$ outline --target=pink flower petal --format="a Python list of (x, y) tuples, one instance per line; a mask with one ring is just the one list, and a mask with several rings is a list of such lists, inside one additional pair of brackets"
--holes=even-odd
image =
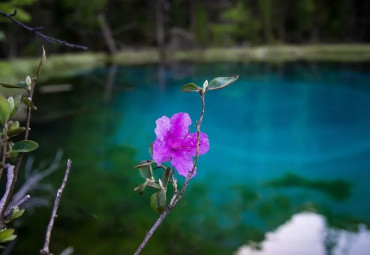
[(188, 113), (177, 113), (173, 115), (170, 120), (171, 128), (171, 134), (172, 138), (179, 139), (181, 139), (187, 135), (188, 135), (189, 131), (189, 127), (191, 124), (191, 119)]
[[(186, 113), (176, 113), (170, 119), (165, 116), (158, 119), (157, 118), (155, 131), (157, 138), (153, 144), (153, 159), (158, 165), (171, 160), (171, 164), (175, 167), (179, 174), (186, 177), (193, 168), (193, 158), (196, 154), (197, 138), (196, 132), (191, 134), (189, 132), (189, 127), (191, 124), (190, 116)], [(206, 153), (209, 149), (209, 143), (208, 136), (204, 133), (200, 133), (200, 140), (199, 155)], [(195, 170), (193, 176), (196, 174), (196, 168)]]
[(161, 165), (162, 162), (166, 162), (171, 160), (172, 156), (172, 152), (170, 147), (167, 145), (165, 140), (163, 141), (161, 141), (157, 139), (153, 144), (153, 157), (152, 155), (153, 160), (158, 164), (156, 165)]
[(171, 127), (170, 120), (167, 116), (162, 116), (162, 117), (156, 120), (156, 125), (157, 125), (155, 129), (155, 133), (157, 137), (157, 139), (161, 140), (161, 141), (165, 140), (168, 133)]
[[(188, 154), (183, 154), (177, 153), (177, 155), (171, 160), (171, 164), (172, 164), (181, 176), (187, 177), (187, 176), (192, 169), (193, 165), (193, 161), (192, 157)], [(196, 169), (193, 174), (193, 177), (196, 173)]]
[[(189, 153), (193, 156), (197, 155), (196, 154), (197, 137), (197, 133), (195, 132), (191, 134), (182, 142), (182, 146), (188, 149)], [(200, 132), (200, 140), (199, 155), (205, 154), (209, 149), (209, 142), (207, 134)]]

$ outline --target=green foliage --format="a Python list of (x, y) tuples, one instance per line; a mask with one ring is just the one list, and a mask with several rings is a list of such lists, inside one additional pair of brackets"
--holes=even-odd
[(259, 34), (261, 27), (259, 20), (254, 16), (252, 11), (246, 6), (243, 1), (239, 0), (234, 7), (229, 9), (222, 14), (223, 23), (216, 24), (212, 26), (213, 35), (215, 44), (216, 42), (228, 45), (232, 44), (236, 42), (247, 42), (256, 43), (260, 41)]
[(140, 165), (135, 166), (135, 168), (139, 169), (140, 174), (145, 180), (145, 182), (133, 189), (138, 192), (142, 195), (148, 186), (158, 191), (152, 194), (150, 201), (151, 206), (155, 212), (159, 212), (159, 213), (163, 211), (166, 205), (166, 198), (167, 186), (169, 181), (170, 175), (170, 168), (165, 168), (165, 169), (162, 179), (155, 180), (152, 169), (152, 165), (155, 161), (147, 161), (143, 160)]
[(272, 187), (278, 188), (289, 187), (298, 187), (316, 190), (326, 193), (333, 197), (334, 199), (339, 201), (347, 199), (351, 194), (351, 187), (352, 187), (351, 183), (345, 180), (339, 179), (332, 180), (328, 181), (316, 180), (309, 180), (305, 178), (294, 173), (288, 172), (280, 178), (274, 179), (267, 183), (267, 186)]
[(182, 92), (196, 92), (200, 89), (199, 88), (196, 84), (192, 83), (189, 83), (185, 85), (182, 88)]
[(17, 152), (30, 152), (38, 148), (38, 144), (36, 142), (29, 140), (24, 140), (19, 142), (18, 142), (13, 145), (12, 150), (12, 151)]
[(17, 128), (13, 128), (7, 131), (7, 136), (10, 137), (16, 136), (25, 131), (25, 128), (23, 127), (19, 127)]
[(237, 75), (236, 75), (232, 77), (219, 77), (212, 80), (209, 84), (207, 89), (209, 90), (213, 90), (220, 89), (224, 88), (230, 85), (237, 80), (239, 76)]
[(37, 108), (33, 103), (31, 98), (29, 97), (22, 97), (22, 100), (27, 106), (33, 110), (37, 110)]
[(294, 14), (294, 18), (295, 22), (294, 23), (296, 27), (303, 32), (306, 32), (310, 30), (314, 25), (314, 21), (315, 17), (314, 18), (315, 6), (315, 1), (313, 0), (300, 0), (302, 1), (297, 1), (293, 7), (294, 11), (295, 10)]
[(200, 43), (205, 44), (209, 43), (208, 29), (209, 23), (208, 13), (209, 13), (206, 8), (204, 3), (201, 1), (196, 1), (195, 19), (193, 22), (191, 29)]
[(166, 206), (166, 191), (164, 188), (160, 190), (151, 195), (150, 200), (150, 204), (153, 210), (158, 213), (162, 213), (164, 210)]
[[(14, 164), (17, 159), (19, 159), (17, 167), (20, 165), (22, 158), (18, 158), (19, 153), (24, 153), (32, 151), (38, 148), (38, 144), (36, 142), (28, 140), (28, 132), (25, 133), (24, 139), (15, 143), (10, 139), (20, 134), (26, 130), (26, 127), (21, 127), (19, 122), (9, 119), (15, 115), (22, 101), (28, 106), (27, 123), (27, 128), (29, 128), (30, 115), (30, 110), (36, 109), (32, 102), (33, 89), (37, 79), (36, 77), (33, 81), (28, 75), (24, 81), (13, 84), (4, 82), (0, 82), (1, 86), (12, 89), (17, 89), (21, 88), (27, 90), (28, 95), (23, 97), (21, 93), (7, 98), (0, 94), (0, 122), (2, 126), (1, 135), (1, 145), (2, 161), (0, 175), (1, 178), (6, 163), (10, 163)], [(1, 213), (2, 217), (0, 220), (3, 223), (0, 232), (0, 243), (2, 243), (14, 240), (17, 236), (13, 235), (14, 229), (7, 229), (6, 224), (7, 224), (23, 215), (24, 209), (20, 209), (16, 205), (9, 214), (6, 210), (7, 207), (14, 190), (12, 186), (7, 184), (4, 198), (4, 202)], [(40, 61), (37, 73), (37, 78), (45, 61), (45, 51), (43, 51), (43, 55)], [(18, 178), (17, 174), (18, 168), (15, 168), (12, 182)], [(17, 166), (13, 165), (13, 169)], [(10, 176), (8, 173), (8, 179)]]
[[(26, 22), (30, 21), (31, 19), (31, 15), (27, 12), (25, 11), (23, 7), (29, 6), (33, 4), (39, 0), (11, 0), (9, 1), (5, 1), (0, 3), (0, 10), (10, 14), (14, 12), (16, 9), (17, 13), (16, 18), (21, 21)], [(10, 21), (6, 19), (2, 17), (1, 16), (0, 21), (6, 21)]]
[(21, 94), (17, 94), (16, 96), (13, 97), (15, 98), (11, 97), (12, 98), (14, 103), (13, 104), (12, 110), (10, 114), (10, 118), (11, 117), (16, 113), (21, 102), (22, 95)]
[(26, 209), (22, 209), (20, 210), (18, 206), (15, 206), (12, 211), (10, 215), (10, 217), (9, 215), (5, 221), (5, 223), (9, 223), (16, 219), (20, 217), (24, 214), (25, 210)]
[(14, 229), (1, 229), (0, 232), (0, 243), (3, 243), (8, 242), (14, 240), (17, 236), (12, 234), (14, 233)]
[(89, 28), (99, 28), (99, 21), (97, 17), (99, 13), (101, 13), (105, 8), (107, 4), (107, 0), (95, 0), (93, 5), (90, 0), (82, 0), (78, 1), (72, 0), (65, 0), (61, 2), (65, 8), (69, 9), (71, 14), (64, 17), (69, 22), (76, 22), (85, 26)]
[(12, 108), (11, 110), (8, 100), (2, 95), (0, 95), (0, 123), (3, 125), (8, 121), (10, 114), (12, 112)]
[(209, 90), (215, 90), (224, 88), (230, 85), (237, 80), (239, 76), (235, 75), (236, 76), (228, 77), (220, 77), (214, 78), (211, 82), (205, 81), (202, 88), (198, 87), (197, 85), (193, 83), (189, 83), (183, 86), (182, 88), (182, 92), (199, 92), (203, 91), (203, 93), (204, 93)]

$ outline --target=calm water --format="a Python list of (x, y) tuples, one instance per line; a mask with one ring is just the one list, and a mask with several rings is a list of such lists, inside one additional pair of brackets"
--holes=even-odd
[[(185, 196), (144, 250), (143, 254), (233, 254), (251, 254), (250, 247), (260, 244), (262, 248), (259, 254), (268, 254), (268, 242), (270, 234), (280, 235), (278, 231), (308, 210), (318, 217), (322, 231), (312, 232), (318, 248), (314, 254), (339, 254), (346, 249), (349, 254), (365, 254), (370, 248), (370, 239), (359, 244), (356, 240), (370, 237), (366, 231), (370, 223), (370, 204), (366, 198), (370, 191), (370, 65), (318, 64), (295, 63), (286, 65), (244, 64), (183, 65), (160, 68), (152, 66), (94, 70), (71, 78), (50, 81), (51, 84), (69, 83), (73, 85), (73, 91), (56, 94), (38, 94), (36, 100), (40, 110), (35, 114), (32, 137), (41, 143), (35, 162), (52, 158), (58, 148), (63, 148), (65, 155), (73, 160), (73, 168), (53, 234), (52, 249), (57, 254), (70, 245), (75, 248), (75, 254), (130, 254), (134, 251), (157, 216), (151, 209), (148, 202), (151, 193), (148, 189), (142, 197), (131, 190), (142, 182), (139, 175), (132, 167), (142, 159), (149, 159), (148, 146), (154, 139), (155, 120), (164, 115), (171, 116), (177, 112), (188, 112), (192, 118), (194, 126), (200, 110), (200, 100), (196, 94), (184, 94), (180, 92), (182, 85), (191, 81), (201, 85), (205, 79), (240, 74), (239, 81), (226, 89), (208, 93), (206, 97), (206, 110), (202, 131), (208, 134), (210, 141), (210, 152), (200, 157), (197, 176), (193, 180)], [(48, 219), (50, 207), (35, 208), (24, 218), (28, 223), (20, 227), (19, 240), (14, 254), (36, 254), (42, 245), (42, 240)], [(293, 231), (284, 231), (284, 242), (275, 244), (289, 254), (305, 254), (299, 247), (314, 246), (309, 235), (298, 242), (294, 236), (309, 232), (310, 224), (297, 224)], [(45, 181), (59, 185), (63, 172), (63, 168)], [(36, 190), (34, 195), (52, 198), (51, 192)], [(352, 236), (343, 241), (342, 235)], [(180, 183), (185, 179), (178, 176)]]

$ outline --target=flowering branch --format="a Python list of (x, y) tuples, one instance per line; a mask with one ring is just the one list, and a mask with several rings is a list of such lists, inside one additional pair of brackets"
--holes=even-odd
[(28, 26), (13, 17), (16, 15), (17, 11), (15, 9), (14, 13), (10, 14), (6, 13), (5, 12), (0, 10), (0, 15), (2, 15), (6, 17), (23, 28), (29, 31), (34, 33), (45, 40), (50, 43), (53, 42), (55, 42), (64, 45), (68, 47), (74, 48), (78, 48), (83, 50), (87, 50), (88, 48), (85, 46), (80, 45), (76, 44), (69, 43), (65, 41), (54, 38), (46, 35), (40, 32), (41, 29), (43, 29), (43, 27), (37, 27), (33, 28)]
[(62, 194), (68, 179), (69, 174), (72, 161), (68, 159), (65, 173), (61, 186), (58, 190), (55, 200), (54, 205), (49, 223), (47, 229), (43, 248), (40, 252), (41, 255), (48, 255), (50, 254), (49, 250), (49, 246), (51, 233), (53, 227), (54, 221), (57, 215), (56, 214), (58, 209)]
[[(223, 88), (234, 82), (239, 76), (221, 77), (213, 79), (209, 84), (206, 80), (201, 88), (192, 83), (186, 84), (182, 89), (183, 92), (199, 92), (202, 104), (200, 116), (196, 126), (196, 136), (189, 133), (188, 127), (191, 123), (191, 119), (187, 113), (178, 113), (173, 115), (170, 120), (167, 116), (160, 117), (156, 122), (157, 126), (155, 130), (158, 139), (151, 145), (153, 161), (145, 161), (136, 167), (147, 181), (135, 189), (142, 193), (148, 182), (154, 181), (151, 164), (155, 161), (159, 168), (163, 168), (165, 172), (164, 176), (158, 180), (159, 185), (155, 188), (160, 189), (151, 196), (151, 205), (155, 211), (162, 213), (152, 227), (147, 233), (144, 239), (137, 249), (134, 255), (140, 254), (144, 247), (167, 216), (180, 200), (184, 194), (190, 180), (196, 173), (196, 168), (199, 156), (207, 152), (209, 148), (208, 135), (199, 131), (203, 120), (205, 109), (205, 93), (209, 90), (214, 90)], [(170, 161), (179, 174), (186, 177), (183, 187), (179, 194), (177, 188), (177, 182), (174, 176), (174, 172), (170, 173), (170, 168), (163, 167), (160, 163)], [(165, 210), (167, 185), (169, 181), (171, 177), (174, 192), (169, 204)], [(191, 159), (194, 155), (194, 161)], [(194, 145), (196, 140), (196, 147)]]
[(167, 216), (176, 205), (182, 197), (194, 172), (196, 168), (199, 156), (200, 140), (200, 129), (204, 114), (205, 104), (205, 91), (199, 91), (201, 96), (202, 104), (202, 108), (200, 116), (196, 126), (197, 130), (197, 139), (196, 154), (194, 160), (193, 166), (191, 170), (187, 176), (183, 187), (179, 194), (177, 190), (177, 182), (174, 178), (172, 173), (172, 180), (174, 189), (174, 193), (169, 204), (165, 210), (161, 214), (155, 223), (152, 227), (147, 233), (144, 239), (134, 254), (135, 255), (140, 254), (142, 250), (145, 246), (149, 240)]

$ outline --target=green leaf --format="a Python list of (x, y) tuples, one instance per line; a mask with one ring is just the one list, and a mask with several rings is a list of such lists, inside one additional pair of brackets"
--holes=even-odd
[(37, 107), (32, 103), (34, 102), (32, 102), (30, 97), (22, 97), (22, 101), (29, 107), (33, 110), (37, 110)]
[(8, 242), (14, 240), (17, 236), (12, 234), (14, 233), (14, 229), (4, 229), (0, 230), (0, 242)]
[(19, 153), (14, 151), (11, 151), (10, 156), (11, 154), (11, 160), (14, 165), (16, 161), (18, 157), (18, 155)]
[(4, 125), (8, 120), (11, 112), (11, 109), (9, 103), (2, 94), (1, 96), (0, 94), (0, 123)]
[(8, 130), (14, 129), (19, 127), (19, 122), (18, 121), (14, 121), (13, 123), (13, 121), (9, 121), (8, 124)]
[(26, 86), (27, 84), (27, 89), (30, 90), (31, 90), (32, 81), (30, 77), (31, 76), (27, 76), (25, 80)]
[(9, 106), (11, 110), (11, 112), (14, 108), (14, 100), (12, 96), (10, 96), (7, 100), (9, 104)]
[(15, 206), (13, 209), (12, 213), (7, 219), (5, 222), (5, 223), (9, 223), (14, 220), (20, 217), (24, 214), (25, 210), (26, 209), (21, 209), (20, 211), (18, 206)]
[(14, 99), (14, 107), (11, 113), (10, 112), (10, 117), (12, 117), (17, 111), (21, 101), (22, 97), (22, 95), (21, 94), (17, 94), (13, 99)]
[(24, 208), (20, 210), (19, 209), (18, 205), (17, 207), (16, 205), (13, 209), (12, 215), (11, 216), (11, 220), (12, 220), (16, 219), (20, 217), (24, 214), (25, 210)]
[(17, 82), (16, 84), (18, 87), (19, 88), (27, 89), (28, 91), (28, 87), (26, 81), (19, 81), (21, 82)]
[(0, 85), (7, 88), (19, 88), (17, 89), (21, 88), (25, 89), (28, 87), (24, 87), (22, 83), (22, 82), (16, 84), (12, 84), (4, 82), (0, 82)]
[(208, 81), (209, 80), (206, 80), (203, 85), (203, 91), (207, 91), (208, 89), (208, 84), (209, 86)]
[(135, 188), (134, 187), (134, 191), (138, 191), (140, 194), (141, 195), (142, 195), (145, 189), (149, 182), (149, 180), (146, 180), (145, 182)]
[(29, 140), (25, 140), (18, 142), (13, 145), (12, 150), (12, 151), (17, 152), (29, 152), (34, 150), (38, 148), (38, 144), (36, 142)]
[(185, 85), (182, 88), (182, 92), (196, 92), (201, 88), (197, 88), (199, 87), (195, 84), (193, 83), (189, 83)]
[(161, 188), (159, 184), (154, 182), (149, 182), (147, 186), (148, 186), (155, 189), (160, 190)]
[(16, 127), (18, 128), (14, 128), (7, 131), (7, 135), (8, 137), (12, 137), (17, 135), (25, 131), (25, 127)]
[(143, 178), (152, 180), (153, 178), (152, 166), (150, 165), (154, 163), (154, 161), (149, 161), (143, 160), (145, 161), (141, 161), (141, 164), (134, 167), (137, 168), (138, 168), (140, 173)]
[(139, 171), (142, 177), (146, 179), (151, 179), (153, 178), (152, 169), (151, 165), (147, 166), (139, 168)]
[(237, 80), (239, 76), (237, 75), (230, 77), (218, 77), (214, 79), (210, 82), (208, 86), (208, 90), (213, 90), (220, 89), (224, 88)]
[(166, 189), (169, 181), (169, 180), (171, 169), (170, 167), (167, 167), (165, 170), (163, 175), (161, 179), (162, 183), (162, 184)]
[(161, 213), (164, 211), (166, 204), (166, 190), (164, 189), (162, 189), (152, 194), (150, 200), (150, 204), (152, 208), (155, 212)]

